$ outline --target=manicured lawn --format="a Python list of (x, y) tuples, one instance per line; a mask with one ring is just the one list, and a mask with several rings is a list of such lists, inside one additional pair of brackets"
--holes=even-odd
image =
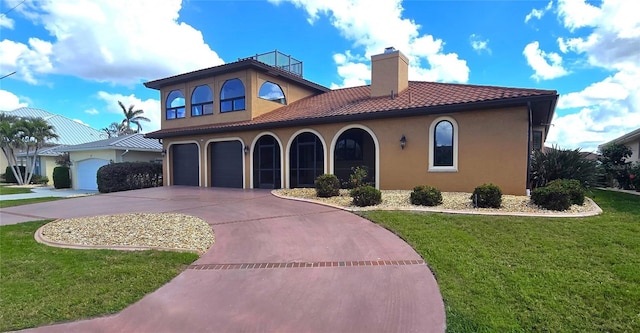
[(564, 332), (640, 332), (640, 196), (595, 190), (594, 199), (604, 211), (603, 215), (586, 218), (538, 218), (473, 216), (383, 211), (363, 212), (362, 215), (397, 233), (420, 253), (435, 274), (445, 302), (448, 332), (529, 332), (533, 331)]
[(7, 185), (0, 185), (0, 195), (19, 194), (26, 193), (30, 193), (32, 192), (30, 188), (10, 187), (5, 186)]
[(59, 197), (46, 197), (30, 198), (26, 199), (8, 200), (1, 200), (1, 196), (0, 198), (0, 208), (5, 208), (9, 207), (29, 204), (36, 203), (51, 201), (59, 200), (65, 198)]
[(0, 331), (12, 330), (43, 325), (56, 322), (99, 316), (119, 311), (166, 283), (182, 271), (184, 267), (197, 259), (197, 255), (188, 253), (149, 251), (74, 250), (49, 247), (35, 242), (33, 236), (37, 228), (49, 221), (38, 221), (0, 227)]

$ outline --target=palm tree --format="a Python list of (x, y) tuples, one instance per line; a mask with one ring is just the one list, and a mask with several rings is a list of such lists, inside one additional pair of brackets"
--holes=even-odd
[(101, 131), (105, 132), (107, 134), (108, 138), (116, 137), (122, 135), (129, 134), (131, 134), (127, 132), (131, 130), (127, 128), (126, 128), (123, 123), (113, 122), (109, 125), (110, 126), (101, 129)]
[(21, 141), (18, 136), (19, 132), (16, 124), (18, 120), (16, 116), (0, 113), (0, 148), (5, 156), (15, 178), (19, 184), (23, 183), (22, 175), (17, 168), (17, 161), (15, 155), (16, 150), (20, 149)]
[[(148, 118), (143, 116), (144, 111), (139, 109), (134, 111), (134, 105), (130, 105), (128, 110), (120, 100), (118, 102), (121, 108), (125, 117), (122, 122), (123, 125), (125, 125), (127, 134), (134, 133), (139, 133), (142, 129), (142, 125), (141, 127), (140, 121), (151, 122)], [(134, 132), (131, 128), (131, 124), (135, 124), (137, 126), (137, 130)]]
[[(49, 141), (53, 139), (58, 139), (59, 137), (55, 132), (55, 130), (53, 126), (47, 123), (47, 121), (40, 117), (34, 118), (23, 118), (18, 121), (18, 126), (21, 131), (20, 137), (23, 142), (23, 146), (26, 147), (26, 156), (28, 162), (30, 156), (31, 156), (31, 165), (27, 170), (24, 181), (24, 184), (29, 184), (32, 178), (35, 167), (38, 150), (44, 146)], [(30, 155), (30, 151), (33, 147), (33, 156)]]

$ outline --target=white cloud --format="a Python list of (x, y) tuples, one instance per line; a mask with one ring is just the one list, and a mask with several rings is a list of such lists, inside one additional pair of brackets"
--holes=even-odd
[(90, 115), (98, 115), (100, 113), (97, 109), (93, 108), (89, 109), (88, 109), (84, 111), (86, 113)]
[(532, 67), (535, 72), (531, 77), (537, 80), (545, 80), (557, 78), (569, 74), (562, 64), (562, 57), (558, 54), (554, 52), (547, 53), (539, 49), (539, 42), (535, 41), (528, 44), (524, 49), (523, 53), (530, 67)]
[[(460, 59), (456, 53), (444, 53), (445, 44), (442, 40), (426, 34), (420, 34), (420, 26), (412, 20), (403, 17), (403, 8), (400, 0), (377, 1), (363, 0), (334, 1), (318, 0), (287, 0), (296, 6), (305, 10), (309, 16), (308, 21), (312, 24), (322, 15), (326, 15), (330, 20), (333, 26), (348, 40), (353, 42), (353, 46), (363, 50), (362, 54), (350, 55), (346, 51), (337, 57), (334, 56), (342, 82), (332, 84), (333, 87), (359, 85), (370, 79), (370, 74), (363, 76), (364, 68), (369, 68), (370, 57), (383, 52), (386, 47), (392, 46), (404, 53), (410, 60), (409, 76), (410, 80), (421, 80), (427, 78), (434, 81), (468, 82), (469, 69), (465, 60)], [(269, 0), (277, 4), (286, 0)]]
[(8, 91), (0, 89), (0, 110), (5, 111), (11, 111), (23, 107), (27, 107), (28, 103), (21, 101), (19, 97), (12, 93)]
[(618, 1), (604, 0), (599, 8), (581, 1), (558, 1), (558, 17), (569, 31), (576, 32), (579, 27), (583, 33), (576, 37), (558, 37), (558, 44), (562, 52), (584, 56), (589, 65), (613, 73), (601, 81), (593, 82), (581, 90), (561, 95), (557, 107), (565, 115), (557, 117), (554, 121), (555, 125), (550, 132), (550, 140), (593, 150), (600, 144), (640, 127), (640, 51), (640, 17), (636, 14), (640, 8), (639, 3), (635, 1)]
[(43, 27), (51, 34), (51, 39), (46, 41), (33, 38), (26, 44), (4, 39), (1, 49), (9, 48), (10, 57), (1, 54), (3, 68), (13, 68), (18, 71), (19, 77), (31, 83), (36, 83), (38, 75), (51, 74), (73, 75), (90, 80), (123, 84), (137, 83), (142, 79), (153, 79), (222, 64), (222, 59), (205, 43), (201, 32), (179, 20), (180, 0), (137, 0), (133, 1), (117, 0), (28, 0), (15, 10)]
[(489, 41), (488, 39), (482, 39), (482, 37), (478, 35), (474, 34), (472, 34), (469, 39), (472, 47), (476, 52), (481, 53), (484, 51), (488, 53), (489, 54), (491, 54), (491, 49), (488, 47)]
[[(131, 105), (134, 105), (134, 109), (140, 109), (144, 111), (143, 115), (151, 120), (150, 122), (141, 122), (142, 130), (145, 133), (154, 131), (160, 129), (161, 117), (161, 106), (159, 100), (151, 99), (142, 100), (134, 95), (124, 95), (116, 93), (110, 93), (103, 91), (99, 91), (96, 97), (105, 102), (105, 110), (114, 115), (113, 121), (118, 122), (122, 121), (123, 117), (123, 113), (118, 103), (120, 100), (127, 108)], [(108, 126), (110, 124), (105, 124), (104, 127)]]
[(5, 15), (0, 15), (0, 28), (13, 29), (14, 27), (14, 20), (13, 20)]
[(525, 16), (525, 23), (528, 23), (531, 19), (535, 18), (539, 20), (543, 17), (545, 13), (551, 9), (553, 5), (553, 1), (549, 1), (549, 2), (544, 8), (540, 9), (533, 9), (530, 13)]

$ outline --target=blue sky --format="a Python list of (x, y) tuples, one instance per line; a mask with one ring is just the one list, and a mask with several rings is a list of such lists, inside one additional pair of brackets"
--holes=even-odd
[(561, 95), (547, 143), (594, 152), (598, 145), (640, 127), (640, 14), (640, 0), (571, 1), (508, 1), (290, 0), (248, 1), (166, 0), (0, 0), (0, 76), (16, 72), (0, 81), (0, 111), (26, 106), (61, 114), (99, 129), (122, 119), (117, 101), (143, 109), (152, 122), (142, 126), (145, 132), (160, 129), (159, 92), (144, 88), (142, 82), (235, 61), (241, 58), (277, 49), (304, 62), (304, 78), (329, 87), (340, 87), (367, 84), (370, 77), (369, 58), (392, 45), (411, 58), (410, 79), (432, 81), (552, 89)]

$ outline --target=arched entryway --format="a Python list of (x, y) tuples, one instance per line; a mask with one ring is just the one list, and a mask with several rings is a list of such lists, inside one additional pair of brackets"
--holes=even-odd
[(276, 189), (281, 188), (281, 150), (279, 142), (273, 135), (265, 134), (255, 143), (253, 151), (253, 188), (263, 188)]
[(342, 184), (346, 183), (348, 180), (353, 168), (358, 167), (362, 167), (366, 168), (368, 174), (365, 182), (369, 183), (376, 187), (376, 149), (375, 142), (371, 135), (365, 130), (361, 128), (350, 128), (341, 133), (335, 142), (333, 153), (333, 172), (340, 180)]
[(322, 142), (318, 136), (311, 132), (305, 132), (296, 136), (291, 143), (289, 151), (289, 183), (291, 188), (304, 187), (314, 187), (316, 178), (324, 173), (324, 150)]

